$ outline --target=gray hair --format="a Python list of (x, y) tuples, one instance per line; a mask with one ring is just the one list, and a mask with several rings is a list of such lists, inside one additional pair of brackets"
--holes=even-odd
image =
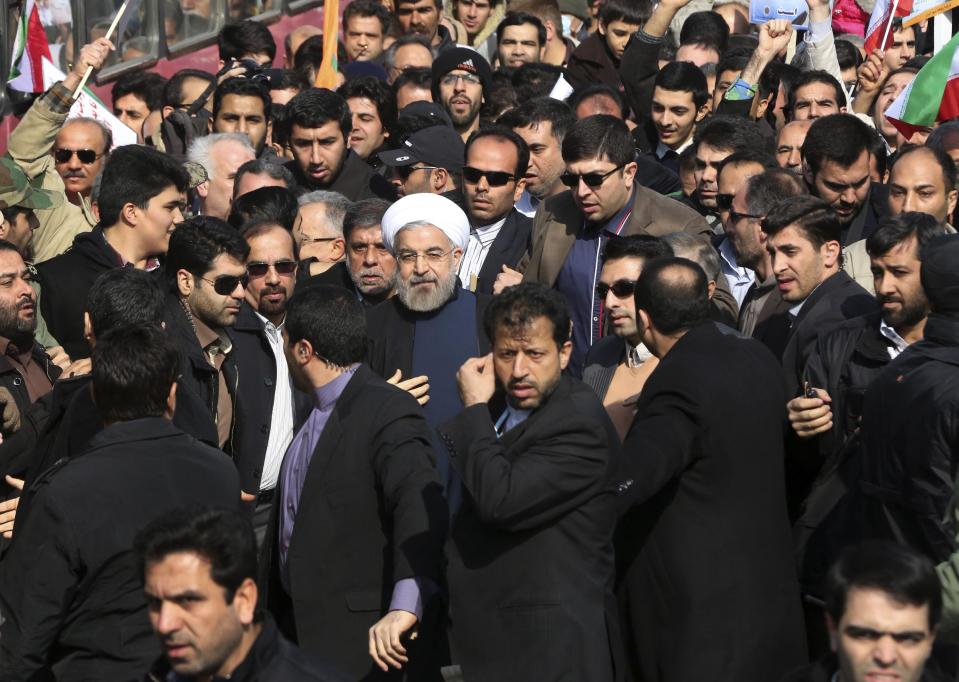
[(322, 190), (317, 190), (303, 195), (298, 198), (298, 205), (302, 207), (310, 204), (319, 203), (323, 204), (325, 208), (328, 226), (339, 236), (343, 236), (343, 224), (346, 213), (352, 204), (350, 200), (338, 192)]
[(104, 142), (104, 154), (109, 154), (113, 146), (113, 139), (112, 130), (106, 124), (99, 120), (89, 117), (74, 117), (66, 120), (61, 128), (70, 125), (78, 123), (89, 124), (96, 126), (100, 131), (103, 136)]
[(383, 53), (382, 62), (384, 68), (389, 74), (396, 64), (396, 53), (402, 47), (413, 44), (419, 44), (428, 49), (435, 59), (436, 54), (428, 39), (423, 36), (416, 34), (409, 34), (398, 37)]
[(265, 175), (274, 180), (282, 181), (285, 185), (287, 189), (293, 189), (295, 185), (295, 181), (293, 175), (290, 170), (274, 161), (265, 159), (253, 159), (242, 164), (237, 170), (234, 181), (234, 196), (239, 185), (242, 177), (248, 174), (257, 175)]
[(214, 146), (222, 142), (234, 142), (246, 148), (255, 154), (255, 151), (246, 133), (215, 133), (196, 138), (190, 145), (187, 151), (187, 160), (203, 166), (209, 179), (214, 179), (214, 173), (213, 168), (215, 155), (213, 151)]
[(683, 232), (676, 232), (663, 237), (664, 241), (671, 247), (675, 256), (688, 259), (698, 264), (704, 272), (708, 281), (717, 282), (721, 272), (720, 258), (716, 249), (703, 237)]

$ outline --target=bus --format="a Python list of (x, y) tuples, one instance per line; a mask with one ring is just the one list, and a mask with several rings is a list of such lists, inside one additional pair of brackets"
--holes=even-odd
[[(112, 108), (111, 88), (114, 80), (133, 70), (150, 69), (168, 78), (182, 69), (194, 68), (216, 73), (219, 65), (217, 35), (225, 23), (247, 19), (264, 22), (269, 27), (277, 45), (275, 66), (282, 67), (285, 54), (285, 38), (297, 27), (308, 24), (323, 28), (323, 0), (139, 0), (134, 10), (124, 17), (114, 43), (117, 49), (103, 69), (87, 85), (102, 102)], [(66, 74), (78, 48), (105, 34), (123, 0), (36, 0), (54, 63)], [(0, 2), (0, 74), (8, 75), (20, 9), (17, 3)], [(15, 113), (27, 97), (0, 87), (0, 152), (5, 151), (7, 137), (16, 124)]]

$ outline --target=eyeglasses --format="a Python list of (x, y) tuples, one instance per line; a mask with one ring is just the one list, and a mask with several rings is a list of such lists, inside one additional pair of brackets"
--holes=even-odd
[(415, 167), (411, 166), (400, 166), (396, 168), (397, 175), (404, 181), (415, 171), (430, 170), (435, 170), (439, 167), (431, 166), (419, 166)]
[(396, 254), (396, 260), (405, 265), (414, 265), (420, 257), (424, 258), (429, 264), (438, 264), (444, 261), (452, 252), (452, 250), (443, 252), (437, 249), (425, 252), (407, 251), (401, 251)]
[(597, 283), (596, 288), (596, 293), (598, 297), (605, 298), (610, 291), (618, 298), (622, 299), (632, 296), (635, 291), (636, 280), (623, 279), (615, 281), (612, 285), (601, 282)]
[(625, 167), (625, 163), (605, 173), (596, 172), (592, 172), (584, 174), (575, 174), (568, 172), (564, 172), (560, 177), (561, 182), (568, 187), (572, 188), (578, 186), (581, 179), (589, 188), (596, 188), (602, 185), (606, 178)]
[(309, 237), (301, 235), (300, 242), (300, 247), (310, 244), (324, 242), (333, 241), (341, 237)]
[(273, 267), (278, 275), (291, 275), (296, 271), (297, 263), (292, 260), (281, 260), (273, 263), (257, 262), (252, 262), (247, 264), (247, 272), (250, 278), (261, 278), (268, 274), (270, 267)]
[(758, 220), (762, 220), (765, 216), (744, 213), (740, 213), (735, 211), (730, 210), (729, 215), (729, 221), (734, 224), (740, 221), (745, 219)]
[(91, 164), (104, 155), (99, 154), (95, 151), (90, 149), (83, 149), (75, 150), (63, 148), (54, 149), (53, 155), (56, 162), (61, 164), (69, 162), (75, 153), (82, 164)]
[(213, 284), (213, 288), (216, 293), (222, 296), (228, 295), (234, 292), (239, 284), (245, 289), (249, 282), (249, 275), (245, 274), (241, 276), (222, 275), (213, 280), (205, 277), (200, 277), (205, 281)]
[(717, 209), (721, 210), (726, 211), (730, 210), (734, 196), (733, 194), (724, 194), (718, 193), (716, 196)]
[(478, 75), (472, 74), (455, 74), (449, 73), (442, 77), (441, 83), (445, 85), (455, 85), (461, 78), (465, 84), (475, 85), (480, 84), (481, 81)]
[(516, 180), (515, 176), (507, 172), (499, 171), (484, 171), (473, 167), (465, 166), (462, 171), (464, 179), (471, 184), (477, 184), (481, 178), (485, 177), (489, 186), (494, 187), (501, 187)]

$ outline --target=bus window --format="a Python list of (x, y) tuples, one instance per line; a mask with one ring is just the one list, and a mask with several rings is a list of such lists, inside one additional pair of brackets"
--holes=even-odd
[(167, 44), (170, 50), (178, 50), (207, 38), (211, 38), (220, 30), (222, 23), (222, 7), (217, 0), (164, 0), (164, 32)]
[[(123, 16), (117, 29), (111, 39), (117, 50), (112, 53), (99, 78), (101, 82), (132, 68), (154, 61), (158, 56), (158, 35), (156, 15), (157, 11), (156, 0), (143, 0), (136, 8)], [(90, 42), (106, 35), (118, 9), (122, 5), (122, 0), (95, 0), (84, 5), (85, 21), (87, 28), (86, 42)]]
[(280, 0), (228, 0), (228, 16), (230, 21), (239, 21), (244, 19), (260, 17), (266, 18), (272, 15), (278, 15), (280, 8)]
[(73, 62), (74, 54), (73, 25), (74, 23), (72, 10), (69, 0), (43, 0), (37, 4), (40, 19), (45, 31), (53, 63), (61, 70), (67, 73), (70, 69), (68, 65)]

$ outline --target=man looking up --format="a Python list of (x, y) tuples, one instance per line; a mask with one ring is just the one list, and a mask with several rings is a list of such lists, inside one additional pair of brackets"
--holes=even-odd
[(341, 193), (352, 201), (377, 196), (391, 200), (394, 195), (389, 184), (348, 147), (348, 139), (352, 129), (352, 115), (348, 105), (342, 97), (328, 90), (312, 89), (298, 94), (287, 106), (290, 143), (295, 158), (287, 164), (299, 185), (308, 191), (322, 189)]
[(44, 294), (41, 299), (41, 312), (51, 332), (72, 359), (89, 357), (90, 350), (83, 334), (83, 315), (89, 290), (99, 274), (111, 268), (130, 266), (150, 271), (160, 268), (160, 258), (166, 253), (175, 225), (181, 221), (189, 179), (185, 170), (169, 156), (144, 146), (127, 146), (117, 150), (105, 164), (98, 197), (100, 224), (91, 232), (77, 235), (72, 250), (37, 266)]
[(446, 51), (437, 57), (432, 66), (432, 80), (433, 101), (441, 103), (449, 115), (455, 129), (465, 142), (474, 131), (478, 130), (480, 122), (480, 108), (487, 98), (492, 78), (492, 71), (487, 60), (470, 48), (461, 48), (457, 47)]
[(529, 149), (529, 166), (525, 174), (525, 189), (516, 205), (516, 210), (530, 218), (534, 216), (539, 205), (542, 201), (563, 191), (564, 186), (560, 178), (566, 167), (562, 154), (562, 143), (568, 131), (576, 121), (568, 105), (553, 98), (544, 97), (531, 100), (522, 103), (499, 118), (497, 123), (511, 128), (525, 141)]
[(524, 174), (528, 166), (529, 150), (522, 138), (509, 128), (494, 126), (480, 131), (471, 136), (466, 146), (466, 165), (463, 169), (463, 192), (470, 225), (470, 237), (459, 268), (459, 277), (462, 286), (472, 291), (491, 295), (496, 277), (505, 267), (515, 268), (528, 251), (532, 224), (532, 220), (516, 211), (515, 206), (525, 187)]
[(546, 29), (538, 18), (525, 12), (509, 12), (496, 28), (498, 65), (518, 68), (524, 64), (541, 62), (542, 55), (546, 42)]
[[(281, 622), (292, 624), (302, 649), (347, 671), (351, 679), (381, 679), (390, 667), (407, 669), (412, 679), (427, 679), (440, 641), (437, 592), (442, 579), (443, 551), (448, 514), (433, 461), (430, 432), (413, 398), (387, 385), (363, 362), (368, 344), (363, 308), (351, 293), (335, 287), (317, 286), (298, 291), (287, 306), (285, 352), (295, 386), (312, 397), (314, 407), (286, 453), (280, 475), (279, 522), (271, 534), (263, 560), (270, 572), (269, 591), (262, 600)], [(314, 503), (328, 491), (346, 492), (339, 506)], [(415, 626), (419, 635), (409, 641), (402, 635)]]
[(246, 163), (255, 159), (256, 153), (247, 134), (237, 132), (215, 133), (197, 138), (191, 143), (187, 153), (188, 160), (202, 166), (206, 170), (207, 180), (200, 184), (196, 189), (200, 204), (200, 214), (224, 220), (229, 216), (234, 192), (234, 182), (238, 169)]
[[(451, 531), (449, 575), (452, 661), (461, 667), (464, 678), (513, 682), (544, 678), (543, 662), (548, 661), (548, 679), (613, 681), (613, 661), (620, 647), (604, 624), (611, 618), (613, 563), (612, 531), (616, 515), (616, 479), (620, 456), (617, 436), (596, 395), (582, 383), (562, 374), (570, 359), (570, 322), (562, 296), (542, 285), (527, 282), (509, 289), (491, 301), (483, 323), (493, 343), (492, 354), (469, 359), (458, 371), (457, 380), (464, 410), (440, 427), (442, 442), (468, 493)], [(488, 605), (520, 603), (551, 612), (548, 639), (539, 627), (512, 622), (509, 615)], [(498, 390), (507, 404), (500, 414), (491, 413)]]
[(348, 4), (343, 12), (343, 41), (349, 61), (378, 61), (383, 53), (385, 39), (390, 29), (392, 18), (388, 9), (375, 0), (357, 0)]
[(90, 197), (94, 180), (102, 170), (112, 146), (112, 136), (108, 128), (90, 118), (66, 119), (74, 102), (73, 95), (88, 67), (93, 67), (94, 73), (100, 69), (114, 47), (107, 39), (98, 39), (81, 49), (72, 69), (66, 78), (37, 99), (10, 135), (6, 149), (29, 178), (42, 177), (42, 188), (64, 193), (68, 201), (56, 207), (37, 211), (39, 223), (34, 245), (36, 262), (40, 263), (66, 251), (79, 233), (90, 231), (98, 222), (91, 208)]
[[(286, 680), (290, 682), (339, 682), (341, 676), (318, 665), (282, 636), (274, 620), (269, 615), (264, 619), (257, 614), (257, 546), (248, 521), (239, 514), (208, 508), (177, 510), (152, 522), (136, 536), (135, 547), (152, 629), (165, 651), (150, 669), (149, 678), (168, 679), (173, 675), (183, 682), (198, 682), (214, 678), (238, 678), (248, 674), (259, 680)], [(190, 605), (198, 601), (205, 605), (203, 618)]]
[(817, 119), (810, 127), (802, 148), (804, 177), (812, 193), (831, 206), (836, 213), (841, 225), (840, 244), (845, 246), (868, 237), (887, 212), (886, 187), (872, 183), (870, 172), (871, 151), (874, 132), (862, 121), (850, 114), (839, 114)]
[(437, 55), (455, 47), (455, 39), (441, 22), (443, 15), (443, 5), (442, 0), (397, 0), (395, 10), (396, 16), (404, 33), (408, 35), (418, 35), (424, 37)]
[[(218, 219), (200, 216), (180, 224), (171, 241), (165, 268), (170, 289), (166, 301), (166, 330), (177, 346), (183, 370), (178, 385), (177, 399), (183, 410), (187, 410), (194, 426), (188, 429), (190, 433), (201, 433), (203, 441), (231, 450), (235, 445), (230, 437), (235, 433), (239, 379), (234, 343), (229, 331), (237, 319), (249, 280), (245, 265), (250, 247), (233, 228)], [(246, 501), (253, 501), (255, 491), (247, 491)], [(253, 375), (247, 381), (257, 380)]]
[(115, 329), (98, 339), (94, 350), (91, 393), (105, 428), (95, 436), (83, 456), (63, 461), (38, 478), (28, 514), (17, 528), (18, 540), (3, 559), (0, 598), (5, 616), (0, 654), (0, 676), (5, 680), (29, 680), (54, 674), (62, 680), (107, 679), (137, 679), (158, 655), (157, 642), (150, 636), (146, 604), (133, 558), (133, 537), (155, 517), (167, 515), (178, 507), (203, 503), (225, 509), (237, 509), (239, 487), (236, 473), (227, 456), (187, 435), (170, 423), (177, 405), (176, 386), (181, 367), (176, 349), (162, 329), (143, 327)]
[(210, 128), (212, 133), (242, 133), (247, 135), (257, 155), (261, 156), (271, 132), (272, 122), (272, 111), (269, 90), (265, 83), (242, 77), (234, 77), (223, 81), (215, 90), (213, 102), (213, 116), (210, 122)]
[(687, 62), (671, 62), (660, 71), (655, 78), (650, 118), (654, 127), (656, 140), (655, 153), (657, 160), (675, 173), (679, 173), (679, 154), (692, 144), (696, 124), (703, 120), (708, 113), (708, 93), (706, 79), (699, 68)]
[[(524, 281), (536, 281), (558, 289), (565, 296), (573, 324), (573, 347), (570, 368), (574, 375), (580, 375), (588, 348), (602, 335), (602, 299), (594, 294), (600, 271), (597, 264), (609, 237), (636, 234), (661, 236), (677, 230), (706, 235), (710, 231), (704, 220), (689, 208), (635, 183), (636, 162), (632, 136), (622, 119), (598, 115), (579, 120), (570, 130), (563, 142), (562, 151), (567, 170), (560, 178), (570, 189), (542, 203), (535, 217), (529, 264), (524, 275)], [(502, 285), (518, 278), (515, 274), (506, 271), (500, 275)]]
[(622, 441), (625, 437), (634, 417), (636, 400), (649, 376), (659, 363), (642, 343), (640, 331), (636, 319), (634, 292), (645, 262), (656, 258), (673, 255), (671, 249), (661, 238), (644, 235), (632, 235), (609, 241), (607, 245), (597, 291), (605, 306), (610, 332), (592, 346), (586, 358), (582, 380), (598, 394)]

